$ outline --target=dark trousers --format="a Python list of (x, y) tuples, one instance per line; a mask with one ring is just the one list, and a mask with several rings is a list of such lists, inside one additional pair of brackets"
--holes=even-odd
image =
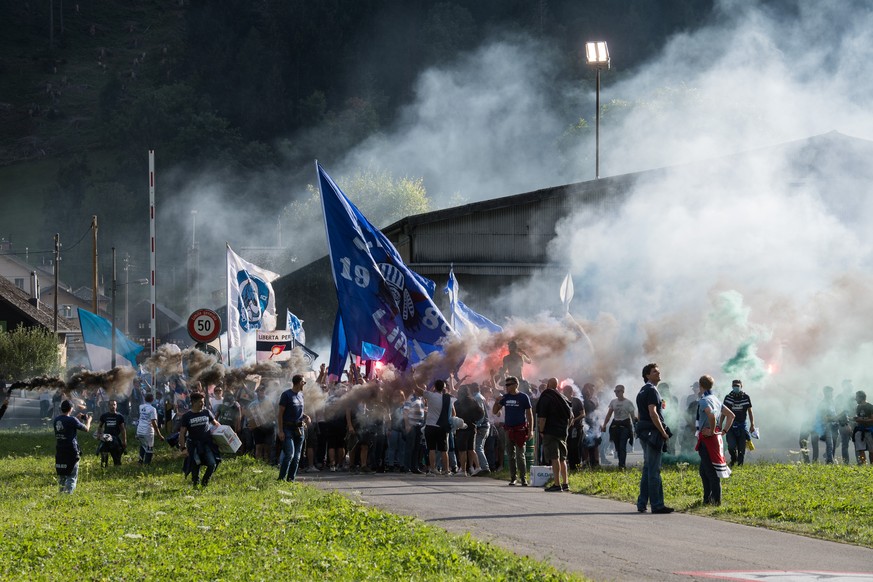
[(707, 448), (701, 443), (698, 450), (700, 458), (700, 462), (699, 473), (701, 477), (703, 486), (703, 500), (704, 504), (713, 504), (717, 505), (721, 503), (721, 482), (711, 461)]
[(200, 482), (200, 467), (205, 465), (206, 469), (202, 479), (202, 484), (205, 486), (216, 469), (217, 463), (215, 456), (209, 443), (193, 443), (189, 440), (187, 445), (191, 461), (192, 480), (195, 485)]
[(421, 469), (422, 448), (421, 444), (422, 430), (422, 426), (413, 426), (411, 430), (405, 434), (405, 466), (408, 470), (412, 471)]
[(618, 466), (623, 469), (626, 465), (627, 449), (628, 443), (631, 433), (630, 421), (614, 421), (610, 427), (609, 434), (611, 439), (615, 446), (618, 458)]
[(734, 426), (727, 432), (727, 442), (730, 459), (730, 467), (736, 463), (739, 467), (743, 465), (746, 448), (747, 434), (745, 426)]

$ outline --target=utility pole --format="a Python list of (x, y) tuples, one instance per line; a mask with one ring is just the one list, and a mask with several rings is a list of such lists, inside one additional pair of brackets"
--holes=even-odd
[(54, 319), (53, 326), (55, 335), (57, 336), (58, 328), (58, 304), (59, 282), (60, 245), (59, 232), (54, 235), (55, 248), (54, 271), (54, 297), (53, 301), (54, 305)]
[(92, 307), (94, 315), (99, 315), (98, 306), (98, 259), (97, 238), (98, 228), (97, 215), (93, 215), (91, 225), (93, 236), (93, 270)]

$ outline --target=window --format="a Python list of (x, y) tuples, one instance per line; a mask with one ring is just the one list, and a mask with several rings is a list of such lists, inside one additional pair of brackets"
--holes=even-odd
[(15, 286), (22, 290), (24, 289), (25, 279), (23, 278), (15, 278), (14, 281)]

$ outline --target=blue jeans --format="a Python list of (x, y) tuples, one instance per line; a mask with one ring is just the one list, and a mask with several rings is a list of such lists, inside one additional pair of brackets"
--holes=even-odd
[(59, 492), (61, 493), (72, 494), (76, 487), (78, 475), (78, 463), (75, 463), (70, 474), (68, 475), (58, 475)]
[(200, 467), (205, 465), (206, 469), (202, 479), (203, 486), (206, 486), (215, 470), (217, 466), (217, 462), (210, 443), (194, 442), (187, 438), (187, 446), (189, 454), (190, 465), (192, 476), (192, 482), (196, 485), (200, 482)]
[(404, 457), (406, 450), (403, 431), (393, 429), (388, 432), (388, 445), (385, 463), (386, 467), (405, 467)]
[(292, 428), (284, 428), (284, 439), (282, 442), (282, 449), (283, 455), (280, 467), (279, 480), (295, 481), (301, 454), (302, 445), (304, 438), (304, 430)]
[(486, 423), (483, 425), (479, 425), (477, 428), (474, 444), (474, 449), (477, 455), (480, 469), (485, 470), (491, 470), (485, 454), (485, 443), (489, 434), (490, 424)]
[(652, 510), (664, 507), (663, 489), (661, 475), (662, 453), (662, 449), (654, 447), (645, 441), (641, 441), (644, 461), (640, 483), (640, 491), (637, 503), (637, 508), (643, 511), (650, 502)]

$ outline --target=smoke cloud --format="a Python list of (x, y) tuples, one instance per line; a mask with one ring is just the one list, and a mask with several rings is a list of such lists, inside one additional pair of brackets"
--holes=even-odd
[[(548, 278), (520, 281), (489, 302), (505, 306), (516, 323), (503, 336), (483, 341), (466, 338), (448, 346), (450, 362), (465, 350), (473, 376), (499, 366), (500, 348), (511, 335), (533, 355), (532, 377), (570, 377), (602, 387), (622, 382), (633, 397), (643, 363), (655, 360), (678, 396), (704, 372), (716, 377), (716, 390), (723, 396), (733, 375), (744, 379), (769, 447), (787, 449), (824, 386), (851, 378), (858, 389), (873, 383), (867, 364), (873, 344), (862, 316), (870, 306), (873, 203), (870, 197), (869, 141), (873, 133), (869, 64), (873, 49), (873, 14), (861, 0), (837, 3), (756, 3), (722, 0), (705, 27), (673, 37), (635, 71), (621, 68), (622, 46), (609, 44), (614, 66), (602, 76), (601, 175), (607, 177), (655, 168), (669, 169), (641, 176), (618, 209), (579, 208), (560, 223), (548, 250), (552, 261), (569, 266), (578, 290), (570, 311), (590, 339), (590, 345), (570, 326), (555, 317), (560, 305)], [(425, 72), (397, 123), (337, 160), (322, 160), (334, 176), (365, 168), (385, 169), (397, 176), (422, 176), (435, 208), (593, 178), (594, 135), (569, 131), (581, 117), (593, 121), (594, 85), (586, 79), (562, 78), (561, 55), (533, 38), (498, 36), (454, 62)], [(225, 235), (239, 230), (240, 206), (225, 203), (235, 197), (218, 183), (202, 180), (187, 187), (210, 222), (200, 246), (220, 249), (200, 260), (220, 289)], [(311, 257), (326, 253), (322, 224), (294, 233), (294, 244)], [(294, 168), (295, 179), (275, 183), (292, 197), (303, 196), (314, 171)], [(179, 201), (164, 216), (167, 227), (187, 231), (190, 215)], [(831, 144), (852, 146), (859, 154), (849, 159), (828, 154)], [(273, 240), (273, 219), (261, 221), (257, 245)], [(437, 373), (446, 363), (428, 362), (418, 369), (422, 377)], [(818, 135), (813, 151), (801, 143), (772, 147)], [(543, 298), (555, 296), (553, 309)]]

